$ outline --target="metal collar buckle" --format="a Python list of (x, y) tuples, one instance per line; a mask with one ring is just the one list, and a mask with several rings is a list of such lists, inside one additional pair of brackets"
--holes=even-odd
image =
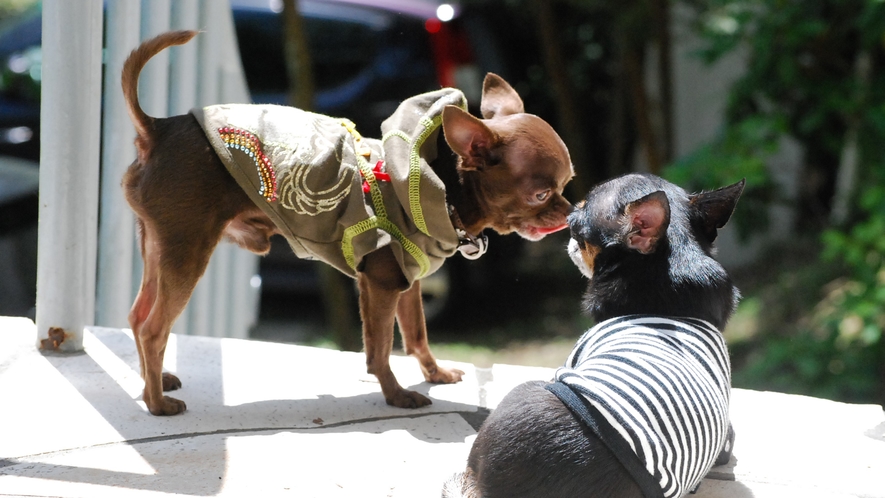
[(467, 232), (462, 223), (454, 206), (448, 204), (447, 208), (452, 222), (459, 240), (459, 245), (457, 249), (467, 260), (475, 260), (481, 257), (487, 251), (489, 242), (487, 236), (481, 232), (478, 236), (474, 236)]
[(480, 233), (479, 237), (474, 237), (461, 229), (456, 229), (459, 239), (458, 251), (468, 260), (475, 260), (481, 257), (488, 250), (488, 238), (484, 233)]

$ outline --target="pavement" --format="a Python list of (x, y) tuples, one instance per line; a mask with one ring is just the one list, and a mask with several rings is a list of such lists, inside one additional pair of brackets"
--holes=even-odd
[[(84, 353), (68, 355), (43, 353), (36, 348), (36, 326), (26, 318), (0, 318), (0, 496), (55, 497), (262, 496), (333, 497), (438, 497), (443, 480), (463, 468), (478, 425), (512, 387), (527, 380), (551, 378), (552, 369), (503, 365), (481, 370), (469, 364), (441, 361), (468, 372), (461, 383), (450, 385), (425, 384), (414, 358), (394, 356), (390, 362), (401, 384), (430, 396), (434, 405), (414, 411), (387, 407), (374, 377), (366, 374), (363, 354), (265, 342), (172, 335), (167, 349), (166, 368), (180, 376), (184, 387), (173, 395), (187, 402), (188, 411), (173, 417), (151, 417), (140, 399), (142, 386), (134, 342), (129, 330), (89, 327), (84, 334)], [(695, 498), (772, 497), (885, 497), (885, 414), (880, 406), (846, 404), (801, 396), (733, 389), (732, 419), (737, 435), (733, 459), (726, 465), (712, 469)]]

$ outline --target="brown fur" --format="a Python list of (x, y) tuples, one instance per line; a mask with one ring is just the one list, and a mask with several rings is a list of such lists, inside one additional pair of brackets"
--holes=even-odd
[[(123, 90), (136, 131), (137, 159), (122, 179), (126, 198), (137, 217), (144, 267), (141, 287), (129, 317), (139, 354), (142, 376), (145, 382), (144, 400), (152, 415), (172, 415), (185, 411), (185, 403), (162, 393), (182, 386), (176, 376), (161, 372), (165, 347), (173, 322), (183, 310), (216, 245), (224, 237), (259, 255), (269, 251), (270, 236), (278, 232), (271, 220), (247, 196), (221, 163), (196, 120), (190, 114), (161, 119), (148, 116), (137, 104), (137, 78), (146, 61), (166, 47), (187, 43), (197, 32), (180, 31), (163, 34), (142, 44), (127, 58), (122, 75)], [(486, 119), (478, 119), (455, 107), (446, 108), (442, 119), (446, 141), (458, 156), (457, 174), (440, 170), (440, 177), (454, 179), (446, 182), (447, 194), (469, 233), (476, 235), (487, 227), (502, 233), (516, 232), (533, 241), (564, 226), (570, 205), (561, 195), (573, 172), (567, 150), (552, 128), (540, 118), (523, 113), (523, 103), (510, 86), (497, 76), (489, 75), (485, 81), (482, 109)], [(388, 246), (365, 256), (357, 275), (367, 370), (378, 377), (387, 404), (410, 409), (431, 404), (423, 395), (401, 388), (388, 365), (393, 340), (394, 320), (399, 323), (406, 353), (416, 357), (427, 382), (450, 383), (459, 381), (464, 372), (439, 366), (429, 349), (419, 282), (409, 285)]]

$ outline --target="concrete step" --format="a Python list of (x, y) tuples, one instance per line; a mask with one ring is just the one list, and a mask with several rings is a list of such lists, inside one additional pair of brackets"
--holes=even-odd
[[(365, 373), (364, 354), (245, 340), (172, 335), (166, 354), (166, 368), (180, 376), (184, 387), (172, 395), (186, 401), (189, 410), (174, 417), (151, 417), (140, 399), (142, 386), (134, 342), (128, 330), (88, 327), (84, 337), (85, 352), (68, 356), (43, 354), (36, 349), (36, 327), (25, 318), (0, 318), (0, 496), (199, 496), (437, 497), (444, 479), (463, 468), (479, 423), (512, 387), (527, 380), (552, 378), (552, 369), (503, 365), (481, 370), (470, 364), (443, 362), (468, 372), (463, 382), (453, 385), (425, 384), (414, 358), (393, 357), (390, 362), (401, 384), (432, 397), (433, 406), (407, 411), (387, 406), (374, 377)], [(734, 389), (731, 419), (738, 434), (731, 463), (712, 470), (695, 497), (885, 497), (885, 415), (879, 406), (846, 404), (799, 396)]]

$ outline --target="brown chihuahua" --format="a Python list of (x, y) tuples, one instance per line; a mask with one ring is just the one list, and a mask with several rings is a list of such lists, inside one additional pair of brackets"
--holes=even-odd
[(212, 106), (164, 119), (147, 116), (138, 104), (137, 91), (138, 74), (149, 59), (168, 46), (184, 44), (197, 34), (193, 30), (160, 34), (134, 50), (123, 67), (122, 87), (136, 132), (137, 158), (122, 179), (126, 197), (137, 217), (144, 268), (141, 287), (129, 316), (140, 359), (145, 404), (153, 415), (172, 415), (185, 411), (185, 403), (162, 393), (182, 386), (178, 378), (162, 371), (165, 346), (173, 323), (183, 310), (219, 241), (224, 237), (257, 254), (267, 253), (272, 235), (283, 234), (298, 257), (322, 260), (357, 279), (368, 372), (377, 376), (387, 404), (411, 409), (432, 403), (427, 397), (400, 387), (389, 366), (395, 320), (399, 325), (406, 353), (417, 358), (427, 382), (452, 383), (460, 381), (464, 372), (439, 366), (428, 346), (419, 279), (438, 269), (444, 259), (459, 251), (472, 259), (485, 252), (484, 228), (503, 234), (515, 232), (532, 241), (565, 227), (570, 206), (561, 193), (574, 174), (568, 151), (551, 126), (538, 117), (524, 113), (523, 101), (503, 79), (490, 73), (484, 81), (480, 119), (468, 114), (462, 92), (446, 88), (407, 99), (382, 125), (383, 140), (362, 138), (349, 121), (280, 106), (242, 105)]

